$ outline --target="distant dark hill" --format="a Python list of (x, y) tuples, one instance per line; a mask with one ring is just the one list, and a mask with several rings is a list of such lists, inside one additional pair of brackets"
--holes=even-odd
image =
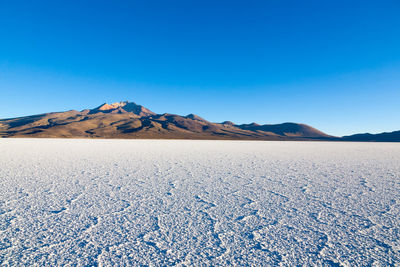
[(320, 137), (328, 138), (332, 137), (310, 126), (304, 124), (292, 123), (286, 123), (271, 125), (260, 125), (253, 123), (251, 124), (236, 125), (241, 129), (259, 132), (271, 132), (282, 136), (293, 137), (322, 138)]
[(400, 142), (400, 131), (394, 131), (392, 132), (388, 132), (376, 134), (365, 133), (363, 134), (357, 134), (349, 136), (344, 136), (342, 139), (346, 141), (355, 141), (376, 142)]
[(88, 109), (80, 111), (72, 110), (64, 112), (57, 112), (0, 120), (0, 137), (84, 138), (123, 138), (168, 139), (218, 139), (251, 140), (315, 140), (370, 141), (400, 141), (400, 131), (375, 135), (368, 134), (349, 136), (343, 138), (333, 137), (305, 124), (293, 123), (272, 124), (260, 125), (256, 123), (237, 125), (229, 121), (218, 123), (210, 122), (194, 114), (183, 116), (165, 113), (157, 114), (142, 106), (131, 102), (126, 101), (110, 104), (105, 103), (93, 109)]

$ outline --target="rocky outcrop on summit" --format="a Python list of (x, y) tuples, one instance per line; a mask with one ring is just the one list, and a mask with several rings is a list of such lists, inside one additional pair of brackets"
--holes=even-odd
[(89, 114), (93, 114), (101, 112), (104, 113), (123, 113), (130, 112), (139, 116), (148, 116), (155, 115), (155, 113), (144, 107), (133, 102), (125, 101), (123, 102), (119, 102), (111, 104), (104, 103), (98, 107), (93, 109), (89, 111)]

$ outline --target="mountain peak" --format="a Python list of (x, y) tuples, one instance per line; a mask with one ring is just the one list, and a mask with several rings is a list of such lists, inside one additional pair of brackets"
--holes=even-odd
[[(120, 102), (116, 102), (111, 104), (105, 103), (104, 103), (98, 107), (94, 109), (101, 110), (107, 110), (114, 109), (125, 106), (126, 105), (130, 102), (128, 101), (122, 101)], [(133, 104), (135, 104), (134, 102)]]
[(133, 102), (126, 101), (122, 101), (120, 102), (116, 102), (111, 104), (105, 103), (91, 110), (90, 110), (89, 114), (92, 114), (100, 112), (106, 113), (115, 112), (123, 113), (124, 112), (130, 112), (140, 116), (148, 116), (155, 115), (155, 113), (148, 109), (144, 107)]
[(233, 126), (235, 125), (233, 122), (229, 121), (225, 121), (221, 123), (224, 125), (228, 125)]
[(207, 122), (206, 120), (197, 115), (190, 113), (192, 114), (190, 114), (185, 117), (193, 120), (197, 120), (200, 121)]

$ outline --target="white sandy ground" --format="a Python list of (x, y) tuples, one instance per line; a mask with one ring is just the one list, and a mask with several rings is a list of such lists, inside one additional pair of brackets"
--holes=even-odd
[(152, 266), (179, 265), (252, 265), (257, 266), (276, 265), (291, 266), (295, 264), (308, 265), (399, 265), (400, 259), (400, 144), (378, 143), (218, 141), (122, 140), (6, 139), (0, 139), (0, 265), (101, 265), (148, 265)]

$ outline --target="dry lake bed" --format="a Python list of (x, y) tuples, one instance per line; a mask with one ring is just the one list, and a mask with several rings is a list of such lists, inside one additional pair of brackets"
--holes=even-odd
[(353, 266), (358, 265), (395, 265), (400, 263), (400, 143), (284, 142), (234, 141), (110, 140), (36, 139), (0, 139), (0, 265), (53, 265), (104, 266), (114, 265), (187, 266), (250, 265), (255, 266), (278, 265), (286, 266), (301, 265)]

